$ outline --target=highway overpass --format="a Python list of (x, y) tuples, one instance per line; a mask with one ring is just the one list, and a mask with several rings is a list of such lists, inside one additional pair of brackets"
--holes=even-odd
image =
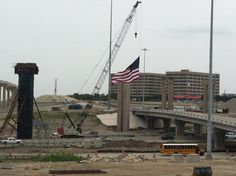
[[(203, 126), (207, 127), (208, 119), (208, 114), (204, 113), (189, 112), (183, 111), (172, 110), (150, 109), (143, 109), (141, 108), (135, 109), (136, 108), (132, 109), (134, 115), (138, 116), (147, 120), (148, 125), (149, 129), (153, 128), (156, 122), (162, 120), (163, 122), (163, 127), (166, 132), (170, 132), (170, 127), (172, 122), (173, 123), (174, 121), (176, 128), (176, 135), (179, 136), (184, 135), (184, 127), (186, 123), (190, 123), (194, 124), (194, 130), (195, 134), (202, 134), (202, 129)], [(224, 146), (224, 135), (226, 131), (229, 131), (236, 132), (236, 118), (220, 115), (215, 115), (215, 113), (212, 117), (213, 137), (215, 148)]]
[[(198, 124), (207, 126), (208, 120), (208, 114), (204, 113), (199, 113), (182, 111), (172, 110), (151, 109), (150, 110), (138, 109), (137, 109), (133, 109), (133, 114), (139, 116), (151, 117), (162, 118), (167, 119), (185, 121), (183, 122)], [(227, 116), (213, 115), (212, 120), (213, 129), (214, 128), (220, 129), (222, 130), (236, 132), (236, 118), (229, 117)]]
[(15, 97), (17, 90), (17, 85), (14, 84), (6, 81), (0, 80), (0, 112), (6, 108), (8, 108), (12, 102), (14, 97)]

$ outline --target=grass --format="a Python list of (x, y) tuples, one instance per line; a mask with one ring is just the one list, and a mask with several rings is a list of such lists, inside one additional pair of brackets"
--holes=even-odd
[[(67, 119), (66, 114), (65, 116), (64, 112), (55, 112), (51, 111), (49, 112), (43, 112), (41, 113), (43, 120), (54, 120), (63, 119)], [(84, 116), (85, 114), (85, 112), (68, 112), (68, 116), (69, 115), (71, 119), (78, 119)]]
[[(52, 112), (42, 112), (41, 114), (44, 122), (45, 122), (49, 124), (50, 124), (51, 128), (55, 128), (60, 126), (60, 124), (63, 124), (63, 126), (69, 126), (71, 125), (68, 119), (65, 114), (66, 113), (60, 112), (56, 112), (50, 111)], [(81, 112), (68, 112), (68, 114), (73, 122), (75, 123), (76, 122), (80, 120), (78, 119), (82, 119), (83, 115)]]
[(31, 157), (23, 156), (19, 157), (9, 156), (5, 157), (1, 162), (5, 161), (18, 162), (26, 161), (39, 162), (59, 162), (74, 161), (78, 162), (87, 159), (81, 156), (75, 156), (74, 154), (70, 153), (63, 153), (65, 152), (60, 153), (62, 152), (58, 153), (46, 155), (30, 156)]

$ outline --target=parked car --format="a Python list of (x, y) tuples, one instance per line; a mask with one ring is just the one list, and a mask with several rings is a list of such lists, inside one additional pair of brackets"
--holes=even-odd
[(22, 141), (13, 137), (8, 137), (7, 139), (3, 140), (2, 139), (2, 144), (18, 144), (22, 143)]
[(236, 133), (232, 132), (226, 132), (225, 137), (225, 139), (236, 139)]
[(161, 137), (162, 140), (171, 140), (175, 139), (175, 136), (171, 134), (163, 134)]

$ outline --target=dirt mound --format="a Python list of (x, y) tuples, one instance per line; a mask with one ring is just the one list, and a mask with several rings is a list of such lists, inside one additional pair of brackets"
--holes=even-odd
[(236, 98), (233, 98), (231, 99), (226, 102), (225, 101), (224, 108), (229, 108), (229, 112), (234, 112), (235, 114), (236, 110)]
[(40, 102), (44, 103), (47, 102), (45, 103), (58, 102), (62, 102), (77, 103), (78, 101), (78, 100), (67, 96), (59, 95), (43, 95), (41, 96), (36, 98), (36, 101), (42, 103)]
[(96, 118), (96, 116), (90, 115), (89, 115), (84, 122), (82, 126), (82, 131), (103, 131), (107, 129), (107, 127), (101, 123), (99, 119)]

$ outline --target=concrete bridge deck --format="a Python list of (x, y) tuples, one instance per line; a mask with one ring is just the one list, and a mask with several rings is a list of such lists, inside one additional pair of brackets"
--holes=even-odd
[[(184, 121), (185, 122), (198, 124), (203, 125), (207, 125), (208, 121), (208, 115), (205, 113), (188, 112), (184, 111), (170, 110), (152, 109), (148, 110), (142, 109), (133, 109), (133, 114), (139, 116), (144, 116), (168, 119)], [(225, 116), (215, 115), (215, 113), (212, 117), (212, 122), (213, 128), (217, 128), (222, 130), (236, 132), (236, 118)]]

